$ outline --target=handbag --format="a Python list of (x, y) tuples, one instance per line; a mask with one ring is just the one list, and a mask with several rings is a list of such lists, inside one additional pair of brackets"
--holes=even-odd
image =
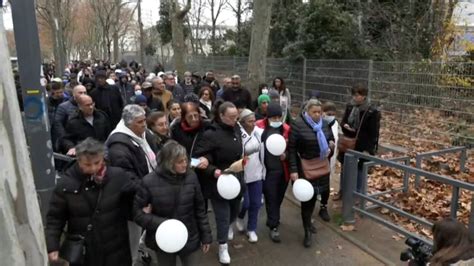
[(329, 160), (325, 158), (323, 159), (317, 158), (309, 159), (309, 160), (301, 158), (301, 164), (305, 178), (309, 180), (314, 180), (326, 175), (330, 174), (330, 169)]
[(361, 122), (358, 129), (357, 130), (355, 138), (353, 138), (346, 136), (342, 133), (339, 134), (339, 136), (337, 146), (338, 150), (342, 153), (345, 153), (346, 151), (355, 149), (356, 144), (360, 131), (361, 128), (368, 110), (368, 108), (367, 108), (362, 117)]
[[(83, 265), (85, 261), (86, 247), (86, 237), (79, 234), (67, 234), (65, 239), (62, 244), (59, 251), (59, 257), (69, 262), (69, 264), (78, 265)], [(91, 232), (92, 222), (97, 212), (98, 206), (102, 196), (102, 189), (100, 189), (96, 205), (93, 209), (93, 213), (90, 218), (90, 221), (87, 227), (88, 232)], [(90, 202), (84, 197), (86, 201), (92, 207)]]

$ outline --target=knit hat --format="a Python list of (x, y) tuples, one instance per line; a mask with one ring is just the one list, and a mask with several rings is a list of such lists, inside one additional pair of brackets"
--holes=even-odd
[(95, 73), (95, 78), (106, 78), (106, 71), (102, 70), (100, 70)]
[(270, 99), (274, 99), (278, 98), (279, 100), (279, 94), (276, 90), (272, 89), (271, 89), (268, 94), (268, 97), (269, 95)]
[(243, 109), (240, 114), (239, 119), (239, 121), (243, 121), (248, 117), (255, 114), (252, 111), (248, 109)]
[(280, 116), (283, 114), (281, 106), (277, 103), (272, 102), (268, 105), (267, 112), (267, 118), (275, 117)]
[(258, 106), (260, 107), (263, 102), (271, 103), (269, 102), (271, 101), (270, 96), (267, 95), (267, 94), (263, 94), (259, 96), (258, 99)]
[(138, 104), (139, 105), (143, 103), (146, 103), (147, 102), (147, 98), (143, 95), (139, 95), (135, 96), (134, 104)]
[(144, 89), (151, 88), (152, 87), (152, 83), (148, 82), (143, 82), (142, 87)]

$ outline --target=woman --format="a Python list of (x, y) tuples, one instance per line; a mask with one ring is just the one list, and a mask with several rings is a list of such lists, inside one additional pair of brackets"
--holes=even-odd
[(209, 85), (203, 85), (199, 93), (199, 104), (200, 108), (204, 110), (205, 114), (208, 119), (211, 119), (212, 109), (213, 104), (214, 100), (214, 94), (212, 90)]
[(168, 120), (170, 125), (172, 124), (175, 119), (181, 117), (181, 108), (180, 103), (173, 100), (169, 100), (166, 106), (166, 108), (168, 111)]
[(133, 87), (134, 91), (134, 95), (130, 97), (130, 101), (131, 103), (135, 102), (135, 98), (140, 95), (144, 95), (143, 94), (142, 88), (140, 84), (135, 84)]
[(223, 171), (229, 168), (233, 163), (242, 159), (243, 149), (241, 134), (237, 121), (239, 116), (238, 111), (234, 104), (227, 102), (223, 102), (218, 108), (218, 118), (209, 130), (205, 132), (202, 140), (197, 143), (197, 147), (194, 154), (199, 157), (201, 162), (198, 166), (198, 168), (206, 171), (207, 175), (203, 189), (210, 199), (212, 204), (215, 215), (217, 228), (217, 240), (219, 244), (219, 261), (223, 264), (229, 264), (231, 259), (228, 250), (227, 240), (233, 240), (233, 231), (230, 227), (237, 217), (240, 207), (240, 201), (245, 188), (244, 176), (240, 173), (232, 173), (238, 178), (241, 188), (241, 193), (235, 198), (231, 200), (227, 200), (221, 197), (217, 191), (217, 180)]
[[(189, 170), (189, 162), (185, 148), (174, 141), (169, 141), (158, 154), (157, 162), (158, 166), (154, 171), (143, 178), (141, 186), (136, 195), (134, 205), (136, 223), (143, 227), (146, 231), (145, 242), (147, 247), (155, 251), (159, 265), (169, 266), (173, 266), (177, 265), (176, 259), (179, 257), (181, 261), (181, 265), (185, 266), (198, 264), (198, 255), (196, 251), (201, 248), (204, 253), (207, 253), (212, 242), (212, 237), (204, 202), (198, 180), (194, 172)], [(168, 219), (176, 219), (182, 222), (186, 226), (188, 233), (188, 239), (184, 247), (179, 252), (170, 254), (163, 251), (159, 248), (155, 240), (156, 231), (160, 225)]]
[(244, 194), (244, 198), (242, 207), (237, 219), (236, 224), (237, 229), (241, 232), (245, 231), (244, 218), (248, 210), (247, 234), (249, 243), (255, 243), (258, 241), (258, 237), (256, 233), (258, 215), (261, 205), (263, 180), (265, 176), (265, 167), (263, 163), (264, 159), (263, 144), (261, 140), (263, 129), (259, 128), (255, 126), (256, 119), (254, 113), (248, 109), (244, 109), (240, 115), (239, 121), (241, 126), (242, 137), (242, 141), (244, 145), (244, 150), (247, 157), (247, 162), (244, 168), (244, 176), (247, 188)]
[(433, 226), (433, 256), (430, 260), (430, 265), (438, 266), (453, 265), (474, 265), (474, 239), (469, 234), (469, 232), (463, 224), (452, 218), (450, 218), (436, 222)]
[(159, 150), (163, 147), (166, 142), (170, 139), (169, 128), (168, 120), (166, 114), (163, 112), (152, 112), (147, 118), (147, 124), (148, 130), (152, 130), (151, 131), (154, 135), (156, 140), (156, 144)]
[[(280, 243), (281, 241), (279, 229), (280, 221), (280, 210), (288, 184), (290, 178), (288, 166), (287, 154), (285, 153), (279, 156), (271, 154), (265, 144), (264, 157), (263, 163), (264, 163), (266, 171), (265, 180), (263, 184), (263, 191), (265, 198), (265, 204), (267, 216), (267, 220), (266, 224), (270, 231), (270, 237), (273, 242)], [(268, 105), (266, 118), (262, 120), (257, 121), (256, 124), (259, 128), (263, 129), (262, 136), (262, 143), (266, 143), (267, 138), (274, 134), (282, 135), (287, 142), (290, 131), (288, 124), (282, 122), (282, 110), (279, 104), (273, 102)]]
[(270, 97), (266, 94), (263, 94), (259, 96), (257, 102), (258, 102), (258, 106), (256, 110), (255, 111), (255, 115), (257, 120), (260, 120), (265, 118), (267, 114), (267, 110), (268, 106), (271, 101)]
[[(372, 155), (375, 155), (378, 147), (379, 132), (381, 115), (379, 110), (374, 106), (370, 105), (367, 98), (368, 92), (367, 88), (358, 85), (351, 88), (352, 100), (346, 107), (344, 115), (340, 125), (344, 136), (351, 138), (356, 138), (356, 144), (354, 150)], [(362, 189), (362, 166), (365, 160), (360, 160), (358, 166), (357, 189), (359, 193)], [(341, 169), (343, 169), (344, 158), (344, 154), (341, 150), (338, 155), (338, 159), (341, 163)], [(339, 191), (335, 198), (336, 200), (341, 198), (343, 191)], [(341, 171), (340, 180), (340, 184), (343, 184), (343, 171)], [(344, 138), (339, 137), (339, 142), (342, 142)]]
[[(269, 91), (268, 86), (266, 83), (260, 83), (258, 87), (258, 96), (264, 95), (268, 95)], [(254, 100), (253, 105), (254, 108), (258, 108), (258, 98)]]
[[(289, 157), (291, 178), (294, 182), (299, 178), (304, 178), (311, 182), (315, 191), (313, 198), (306, 202), (301, 202), (301, 213), (305, 235), (303, 245), (309, 248), (312, 244), (311, 233), (312, 235), (311, 220), (318, 193), (321, 195), (321, 202), (319, 214), (323, 220), (330, 220), (327, 210), (327, 206), (330, 190), (329, 186), (330, 184), (329, 156), (334, 147), (334, 138), (331, 130), (326, 120), (322, 119), (322, 104), (317, 100), (309, 100), (303, 112), (292, 125), (288, 148), (289, 148)], [(323, 176), (309, 176), (306, 162), (310, 163), (310, 167), (316, 164), (325, 166), (327, 171), (323, 171)]]
[(282, 107), (283, 113), (283, 121), (288, 121), (286, 120), (290, 118), (289, 114), (289, 110), (291, 106), (291, 96), (290, 91), (286, 86), (284, 80), (280, 77), (276, 77), (273, 81), (273, 90), (277, 91), (280, 97), (280, 106)]

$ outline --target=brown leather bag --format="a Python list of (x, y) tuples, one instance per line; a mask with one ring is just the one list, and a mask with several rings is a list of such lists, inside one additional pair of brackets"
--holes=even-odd
[(330, 169), (329, 160), (326, 158), (322, 159), (318, 158), (314, 158), (314, 159), (307, 160), (305, 159), (301, 159), (301, 163), (303, 171), (304, 174), (306, 179), (310, 180), (314, 180), (326, 175), (330, 173)]
[(355, 138), (348, 137), (341, 133), (339, 135), (337, 146), (339, 152), (344, 153), (349, 150), (354, 150), (356, 145), (357, 140), (359, 135), (362, 124), (367, 113), (368, 109), (364, 112), (359, 127), (356, 134)]

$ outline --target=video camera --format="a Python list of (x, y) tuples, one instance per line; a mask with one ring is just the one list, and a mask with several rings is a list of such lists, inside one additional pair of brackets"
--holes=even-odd
[(423, 266), (426, 265), (432, 256), (432, 248), (419, 239), (413, 237), (409, 237), (405, 242), (405, 244), (410, 247), (403, 251), (400, 255), (400, 261), (409, 261), (409, 265)]

